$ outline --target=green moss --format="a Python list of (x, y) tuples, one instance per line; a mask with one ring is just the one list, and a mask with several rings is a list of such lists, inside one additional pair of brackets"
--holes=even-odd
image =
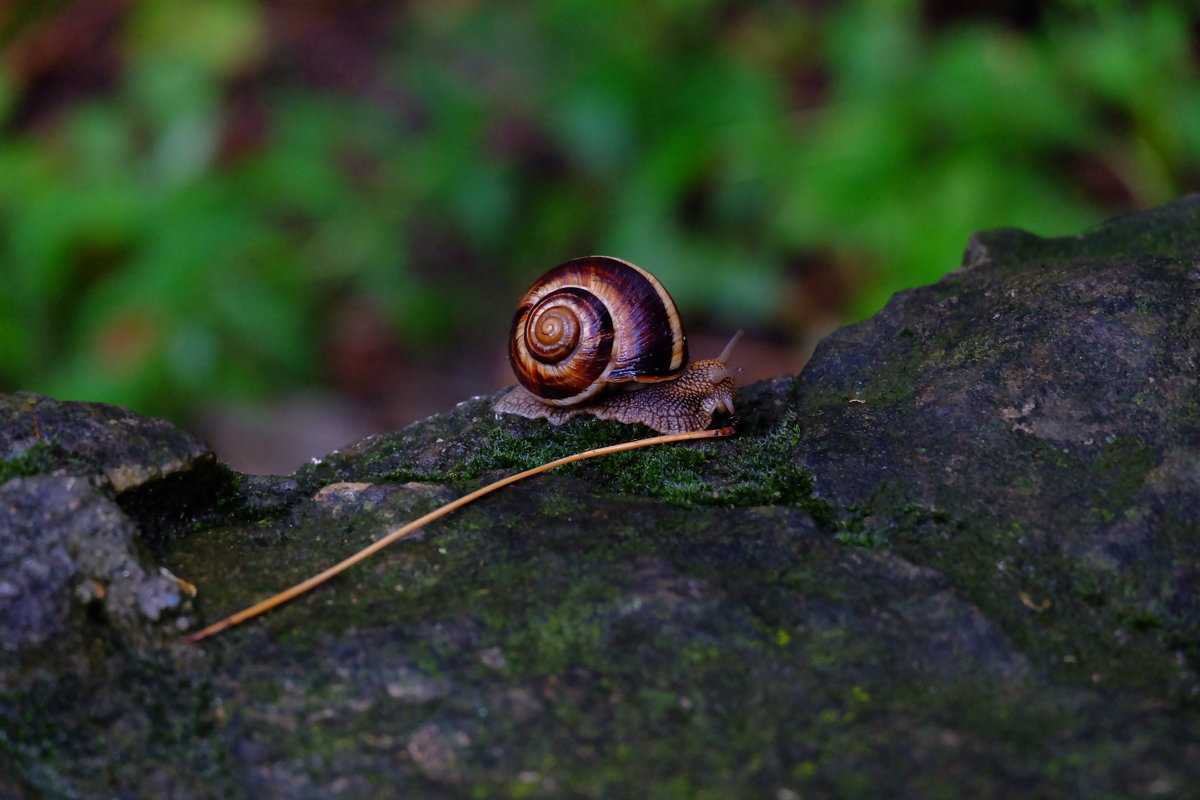
[[(501, 424), (481, 423), (472, 435), (478, 444), (473, 453), (444, 470), (418, 469), (412, 461), (370, 473), (370, 479), (384, 481), (402, 481), (415, 480), (445, 482), (461, 482), (474, 480), (486, 472), (505, 469), (524, 470), (576, 453), (628, 440), (628, 426), (582, 418), (562, 427), (547, 428), (553, 434), (532, 436), (516, 427)], [(385, 463), (389, 454), (388, 448), (380, 448), (373, 457), (376, 462)], [(369, 457), (363, 464), (369, 471), (373, 463)]]
[[(169, 776), (181, 793), (190, 797), (193, 791), (231, 796), (221, 743), (213, 738), (213, 713), (209, 683), (124, 654), (105, 652), (114, 684), (99, 686), (80, 676), (35, 683), (19, 691), (0, 692), (0, 757), (23, 784), (41, 798), (72, 798), (82, 796), (75, 788), (81, 784), (105, 785), (113, 796), (144, 796), (148, 771), (157, 771), (160, 779)], [(104, 736), (96, 736), (97, 725), (103, 728)]]
[(59, 460), (46, 440), (40, 439), (19, 455), (8, 459), (0, 459), (0, 484), (14, 478), (52, 473), (59, 465)]
[(979, 335), (963, 339), (956, 343), (951, 352), (949, 363), (956, 365), (990, 361), (996, 359), (996, 343), (987, 335)]
[(1093, 512), (1102, 522), (1109, 522), (1130, 509), (1137, 493), (1144, 484), (1147, 474), (1153, 466), (1154, 450), (1133, 438), (1110, 435), (1088, 468), (1086, 476), (1092, 487), (1088, 494), (1089, 505)]
[[(764, 505), (790, 505), (806, 509), (822, 526), (834, 528), (836, 513), (830, 504), (813, 496), (812, 477), (791, 458), (803, 432), (797, 413), (789, 411), (778, 424), (761, 436), (741, 436), (713, 442), (662, 445), (608, 455), (561, 467), (558, 472), (606, 487), (619, 494), (658, 498), (682, 506), (746, 507)], [(530, 436), (518, 426), (500, 424), (481, 427), (479, 445), (475, 453), (446, 471), (419, 470), (410, 464), (374, 473), (369, 478), (379, 481), (423, 481), (465, 483), (497, 470), (526, 470), (569, 455), (630, 440), (630, 426), (582, 417), (558, 428), (546, 425), (540, 435)], [(642, 428), (643, 437), (655, 434)]]
[(849, 527), (836, 533), (835, 538), (841, 544), (853, 547), (861, 547), (871, 549), (880, 549), (888, 546), (889, 539), (878, 531), (856, 527)]

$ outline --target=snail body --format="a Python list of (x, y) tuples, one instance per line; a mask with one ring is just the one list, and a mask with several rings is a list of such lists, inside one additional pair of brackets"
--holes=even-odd
[(688, 363), (686, 337), (678, 310), (663, 285), (647, 271), (625, 260), (601, 256), (573, 259), (549, 271), (521, 298), (509, 338), (509, 359), (520, 384), (497, 400), (495, 411), (533, 418), (545, 418), (557, 425), (581, 413), (625, 423), (642, 423), (665, 434), (708, 428), (716, 411), (732, 414), (736, 385), (726, 362), (740, 332), (718, 358)]

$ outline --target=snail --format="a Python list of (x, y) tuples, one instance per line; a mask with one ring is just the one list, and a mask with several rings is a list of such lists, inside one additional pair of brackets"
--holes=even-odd
[(686, 339), (677, 308), (661, 283), (643, 268), (616, 258), (597, 256), (573, 259), (548, 272), (521, 300), (510, 338), (510, 359), (520, 382), (496, 402), (494, 410), (533, 418), (544, 417), (557, 425), (582, 412), (626, 423), (641, 422), (665, 435), (611, 445), (570, 455), (494, 481), (391, 531), (369, 545), (314, 576), (185, 637), (195, 643), (256, 616), (309, 591), (389, 545), (453, 511), (507, 485), (572, 462), (649, 446), (731, 436), (736, 431), (730, 426), (706, 431), (716, 411), (732, 414), (736, 386), (727, 361), (742, 332), (737, 332), (718, 358), (687, 363)]
[(662, 284), (651, 273), (628, 261), (604, 256), (576, 258), (550, 270), (527, 291), (518, 305), (508, 343), (510, 363), (519, 383), (497, 401), (493, 410), (531, 418), (546, 418), (556, 426), (582, 413), (625, 423), (641, 423), (664, 434), (700, 430), (710, 426), (715, 411), (732, 415), (736, 385), (727, 361), (741, 334), (737, 333), (717, 358), (688, 363), (686, 337), (678, 309)]

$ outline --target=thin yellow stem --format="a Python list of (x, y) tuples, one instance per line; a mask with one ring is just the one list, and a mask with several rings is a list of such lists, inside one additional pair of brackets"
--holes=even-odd
[(398, 540), (457, 509), (505, 486), (563, 465), (598, 456), (665, 443), (729, 436), (735, 429), (728, 428), (664, 435), (612, 445), (570, 455), (504, 478), (452, 501), (388, 533), (373, 543), (333, 566), (271, 597), (234, 614), (187, 637), (188, 642), (196, 642), (263, 613), (308, 591)]

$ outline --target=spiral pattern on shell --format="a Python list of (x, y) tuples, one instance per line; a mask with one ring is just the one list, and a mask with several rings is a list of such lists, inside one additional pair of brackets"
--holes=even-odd
[(667, 381), (681, 374), (687, 363), (686, 339), (676, 306), (660, 282), (644, 269), (623, 260), (600, 255), (570, 260), (547, 272), (522, 298), (514, 318), (509, 345), (510, 362), (521, 385), (549, 405), (565, 406), (583, 402), (614, 383)]

